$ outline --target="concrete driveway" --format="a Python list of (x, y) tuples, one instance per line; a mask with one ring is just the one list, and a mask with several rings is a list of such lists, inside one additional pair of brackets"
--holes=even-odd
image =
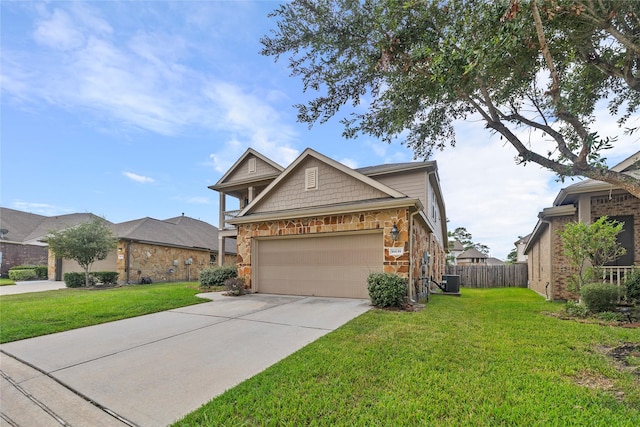
[(163, 426), (173, 422), (220, 394), (368, 310), (370, 306), (369, 300), (255, 294), (238, 297), (226, 297), (218, 293), (200, 295), (213, 298), (212, 302), (31, 339), (1, 345), (2, 359), (2, 416), (19, 425), (36, 425), (41, 417), (57, 417), (73, 425), (118, 425)]

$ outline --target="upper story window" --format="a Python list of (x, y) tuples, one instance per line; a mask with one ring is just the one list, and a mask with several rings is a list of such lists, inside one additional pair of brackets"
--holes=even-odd
[(256, 171), (256, 158), (249, 158), (248, 161), (248, 173), (255, 173)]
[(311, 167), (313, 168), (309, 168), (305, 169), (305, 190), (314, 190), (318, 188), (318, 167)]

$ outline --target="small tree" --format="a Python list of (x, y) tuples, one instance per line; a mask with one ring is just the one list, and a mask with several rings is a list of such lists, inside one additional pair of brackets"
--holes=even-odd
[(83, 269), (85, 273), (85, 286), (89, 286), (89, 274), (91, 265), (96, 261), (105, 259), (110, 251), (116, 247), (117, 240), (103, 218), (97, 218), (92, 221), (59, 231), (52, 232), (47, 238), (49, 248), (57, 257), (75, 260)]
[(603, 216), (596, 221), (589, 225), (581, 222), (566, 224), (565, 228), (559, 234), (562, 240), (564, 253), (568, 258), (572, 266), (577, 267), (572, 290), (578, 291), (590, 278), (600, 277), (600, 270), (603, 265), (616, 260), (620, 256), (625, 254), (626, 250), (617, 243), (616, 236), (623, 230), (623, 224), (613, 220), (609, 220), (607, 216)]

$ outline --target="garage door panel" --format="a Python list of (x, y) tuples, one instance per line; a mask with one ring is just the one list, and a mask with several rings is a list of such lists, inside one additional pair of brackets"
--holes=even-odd
[(369, 234), (362, 234), (265, 240), (258, 240), (256, 247), (256, 287), (259, 292), (287, 294), (368, 298), (366, 279), (371, 272), (378, 272), (382, 270), (382, 233)]

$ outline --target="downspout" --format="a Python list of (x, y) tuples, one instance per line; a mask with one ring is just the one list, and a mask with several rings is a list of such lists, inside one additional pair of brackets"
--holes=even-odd
[[(540, 221), (548, 225), (548, 231), (550, 235), (549, 246), (549, 256), (550, 264), (552, 264), (553, 256), (552, 252), (553, 248), (553, 243), (551, 240), (552, 236), (551, 232), (552, 230), (552, 226), (551, 221), (545, 220), (541, 216)], [(554, 281), (553, 274), (553, 269), (552, 265), (549, 271), (549, 276), (550, 280), (546, 283), (545, 290), (547, 302), (551, 300), (548, 289), (550, 285)], [(540, 260), (538, 262), (540, 265)]]

